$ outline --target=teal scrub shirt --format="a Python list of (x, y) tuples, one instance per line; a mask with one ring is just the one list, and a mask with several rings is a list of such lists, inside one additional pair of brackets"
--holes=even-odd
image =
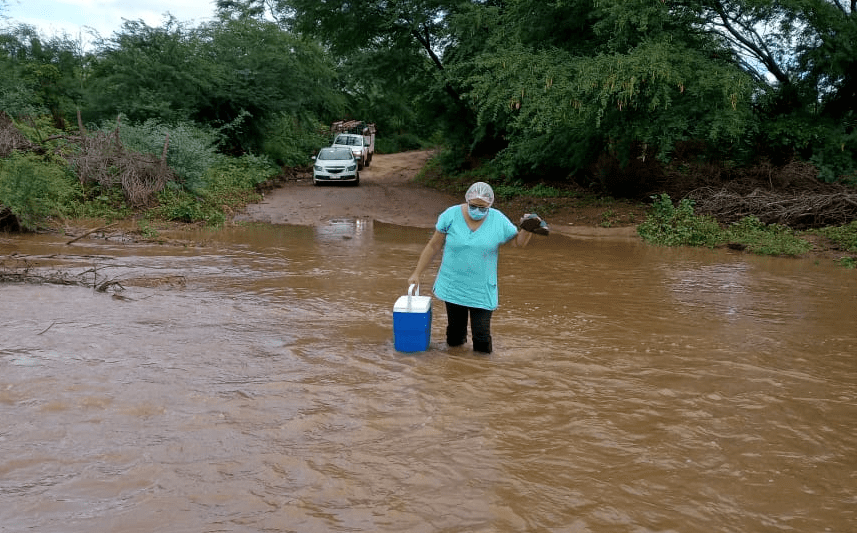
[(498, 304), (497, 268), (499, 247), (517, 235), (518, 229), (501, 211), (491, 208), (480, 227), (473, 231), (468, 227), (460, 204), (447, 209), (439, 216), (436, 226), (437, 231), (446, 234), (442, 260), (434, 286), (433, 291), (438, 298), (444, 301), (464, 306), (492, 310), (496, 309)]

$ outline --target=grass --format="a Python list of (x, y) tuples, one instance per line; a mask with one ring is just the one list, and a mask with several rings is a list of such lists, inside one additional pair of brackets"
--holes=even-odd
[(726, 228), (723, 233), (723, 239), (729, 243), (735, 243), (744, 247), (748, 251), (761, 255), (790, 256), (801, 256), (812, 249), (812, 243), (802, 238), (791, 229), (785, 226), (774, 224), (764, 224), (756, 216), (748, 216)]
[(856, 255), (848, 255), (840, 257), (837, 261), (841, 266), (851, 269), (857, 269), (857, 221), (852, 221), (851, 223), (840, 226), (823, 228), (811, 231), (812, 234), (828, 239), (834, 249)]
[[(806, 254), (813, 249), (813, 243), (806, 236), (817, 235), (830, 240), (834, 247), (849, 253), (857, 253), (857, 221), (844, 226), (823, 228), (806, 232), (798, 232), (784, 225), (762, 223), (756, 216), (748, 216), (724, 228), (712, 218), (695, 214), (691, 200), (684, 199), (675, 206), (669, 196), (653, 197), (654, 203), (645, 221), (638, 226), (638, 232), (643, 239), (650, 243), (669, 246), (705, 246), (709, 247), (728, 246), (760, 255), (795, 257)], [(849, 269), (857, 267), (857, 256), (843, 256), (836, 261), (841, 265)]]
[(857, 221), (853, 221), (849, 224), (835, 227), (828, 227), (812, 231), (813, 233), (825, 237), (834, 243), (839, 248), (847, 252), (857, 253)]

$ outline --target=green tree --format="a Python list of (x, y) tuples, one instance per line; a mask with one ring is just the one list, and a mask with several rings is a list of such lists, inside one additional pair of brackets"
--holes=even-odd
[[(603, 150), (614, 150), (625, 159), (644, 154), (631, 153), (631, 146), (649, 145), (665, 156), (678, 140), (701, 137), (716, 145), (733, 144), (744, 129), (751, 86), (728, 61), (730, 52), (721, 42), (693, 28), (700, 19), (689, 10), (673, 11), (663, 3), (640, 0), (625, 1), (509, 0), (458, 1), (426, 0), (317, 2), (312, 0), (282, 0), (273, 4), (295, 29), (320, 38), (333, 52), (347, 58), (409, 55), (415, 61), (401, 62), (398, 70), (379, 60), (373, 81), (385, 94), (397, 86), (377, 81), (401, 76), (404, 68), (423, 83), (418, 94), (409, 99), (439, 121), (447, 139), (461, 150), (459, 161), (468, 153), (489, 156), (500, 153), (508, 175), (523, 176), (547, 173), (565, 175), (584, 170)], [(243, 4), (261, 6), (258, 1)]]
[(796, 156), (814, 162), (825, 180), (832, 181), (850, 178), (857, 181), (855, 166), (857, 159), (857, 72), (857, 2), (834, 0), (761, 0), (726, 1), (704, 0), (688, 3), (704, 12), (708, 25), (699, 24), (698, 29), (716, 32), (735, 50), (741, 66), (755, 77), (759, 84), (760, 133), (756, 145), (773, 158), (785, 159)]
[(15, 116), (50, 114), (55, 127), (64, 128), (82, 100), (82, 83), (88, 58), (83, 52), (81, 43), (63, 35), (44, 40), (32, 26), (23, 25), (7, 29), (0, 37), (0, 62), (4, 75), (0, 81), (0, 108)]
[(336, 77), (332, 64), (317, 45), (283, 30), (273, 23), (248, 18), (234, 19), (224, 18), (191, 30), (171, 19), (160, 28), (152, 28), (139, 21), (127, 21), (120, 32), (104, 43), (94, 65), (89, 90), (91, 119), (104, 120), (121, 113), (136, 123), (152, 119), (166, 123), (192, 121), (218, 128), (223, 134), (223, 148), (231, 153), (256, 152), (262, 149), (270, 124), (280, 119), (284, 113), (311, 124), (317, 116), (338, 115), (342, 107), (342, 99), (335, 89)]
[(204, 52), (209, 70), (206, 77), (214, 83), (201, 96), (195, 119), (217, 125), (228, 125), (241, 119), (240, 127), (228, 130), (233, 147), (253, 151), (259, 150), (265, 141), (265, 131), (284, 114), (295, 118), (300, 125), (313, 126), (318, 118), (329, 119), (340, 115), (344, 108), (344, 98), (337, 89), (338, 84), (337, 75), (331, 60), (317, 44), (284, 30), (274, 23), (249, 19), (223, 19), (200, 28), (200, 37), (206, 44)]
[[(461, 12), (454, 24), (461, 38), (447, 54), (457, 60), (451, 68), (464, 88), (469, 105), (477, 111), (477, 135), (494, 135), (508, 143), (499, 156), (507, 175), (521, 177), (550, 175), (558, 178), (586, 173), (601, 154), (610, 153), (624, 162), (657, 154), (666, 159), (677, 142), (700, 138), (717, 147), (734, 147), (748, 127), (750, 98), (753, 87), (750, 79), (728, 61), (729, 51), (706, 35), (690, 31), (696, 18), (690, 15), (670, 16), (669, 9), (660, 2), (632, 1), (602, 1), (590, 5), (590, 10), (581, 9), (581, 3), (547, 2), (530, 11), (524, 7), (538, 5), (532, 1), (516, 0), (505, 3), (506, 9), (475, 7), (468, 13)], [(579, 31), (565, 42), (545, 44), (535, 39), (521, 40), (513, 36), (527, 35), (516, 28), (532, 28), (538, 20), (528, 15), (579, 26), (592, 25), (592, 31)], [(474, 53), (459, 53), (461, 45)]]
[(151, 27), (141, 21), (125, 21), (121, 29), (109, 38), (97, 42), (97, 56), (93, 64), (88, 86), (86, 116), (93, 121), (109, 120), (123, 113), (132, 123), (154, 119), (169, 122), (191, 119), (200, 95), (210, 90), (210, 80), (201, 75), (205, 60), (191, 31), (172, 17), (161, 27)]
[(455, 123), (467, 118), (469, 112), (460, 105), (460, 95), (445, 72), (443, 53), (450, 43), (449, 14), (468, 3), (457, 0), (337, 0), (322, 2), (311, 0), (219, 0), (218, 5), (220, 12), (231, 16), (270, 17), (291, 30), (319, 40), (339, 65), (343, 83), (338, 87), (349, 100), (348, 112), (352, 117), (377, 122), (381, 131), (400, 131), (404, 129), (433, 130), (429, 124), (447, 121)]

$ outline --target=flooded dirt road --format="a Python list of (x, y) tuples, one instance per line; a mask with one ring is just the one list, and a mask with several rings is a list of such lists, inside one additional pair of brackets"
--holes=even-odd
[[(131, 244), (87, 238), (67, 247), (59, 236), (0, 236), (0, 257), (18, 254), (73, 271), (93, 271), (122, 282), (125, 291), (103, 293), (79, 286), (0, 284), (0, 532), (168, 531), (175, 532), (255, 531), (694, 532), (852, 531), (857, 507), (857, 282), (852, 271), (807, 261), (756, 257), (720, 251), (653, 248), (622, 236), (534, 238), (529, 248), (500, 251), (500, 307), (494, 317), (495, 353), (487, 357), (444, 346), (444, 309), (436, 299), (430, 349), (413, 355), (394, 350), (391, 311), (432, 229), (337, 215), (310, 225), (249, 224), (183, 235), (193, 246)], [(328, 196), (352, 192), (353, 188), (321, 188)]]

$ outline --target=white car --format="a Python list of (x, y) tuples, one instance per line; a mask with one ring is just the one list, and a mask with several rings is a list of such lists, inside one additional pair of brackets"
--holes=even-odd
[(364, 166), (368, 166), (369, 160), (368, 145), (363, 135), (344, 133), (339, 133), (334, 139), (331, 147), (342, 147), (350, 149), (358, 163), (358, 167), (362, 170)]
[(358, 186), (359, 180), (358, 162), (354, 157), (351, 150), (347, 148), (333, 147), (325, 147), (320, 150), (317, 156), (313, 157), (314, 161), (313, 170), (313, 185), (319, 185), (323, 182), (348, 182)]

